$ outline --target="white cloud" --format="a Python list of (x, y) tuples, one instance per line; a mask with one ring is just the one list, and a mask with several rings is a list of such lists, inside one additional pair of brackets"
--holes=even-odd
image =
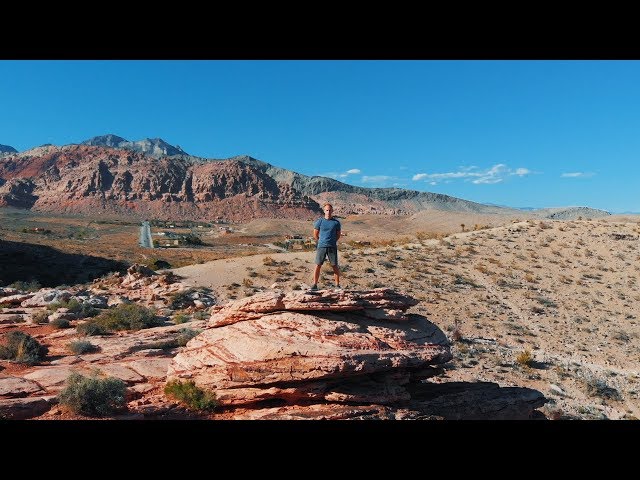
[(594, 174), (590, 172), (569, 172), (567, 173), (563, 173), (562, 172), (561, 177), (569, 178), (586, 177), (592, 177)]
[(346, 178), (350, 175), (356, 174), (360, 174), (362, 170), (355, 168), (348, 170), (344, 172), (328, 172), (330, 173), (321, 174), (321, 176), (323, 176), (336, 179), (342, 179)]
[(380, 175), (366, 176), (366, 175), (362, 177), (362, 182), (365, 183), (379, 183), (386, 182), (392, 179), (394, 177), (384, 175)]
[(453, 179), (461, 179), (464, 181), (470, 181), (475, 184), (494, 184), (502, 182), (506, 177), (515, 175), (521, 177), (534, 173), (530, 170), (522, 167), (513, 169), (504, 164), (494, 164), (490, 169), (480, 170), (474, 166), (467, 167), (463, 166), (458, 168), (458, 171), (441, 173), (419, 173), (413, 176), (412, 180), (417, 181), (422, 180), (426, 181), (431, 185), (435, 185), (441, 182), (448, 183)]

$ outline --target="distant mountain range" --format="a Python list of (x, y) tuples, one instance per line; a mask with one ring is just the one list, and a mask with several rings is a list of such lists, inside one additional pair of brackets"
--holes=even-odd
[[(311, 219), (321, 214), (321, 204), (331, 201), (339, 215), (358, 214), (380, 214), (409, 215), (424, 210), (438, 210), (489, 214), (522, 212), (518, 209), (477, 203), (442, 194), (395, 188), (367, 188), (349, 185), (327, 177), (309, 176), (274, 166), (248, 156), (238, 156), (225, 159), (209, 159), (189, 155), (178, 146), (173, 146), (159, 138), (142, 140), (133, 142), (112, 134), (95, 137), (80, 143), (62, 146), (44, 145), (19, 153), (12, 147), (0, 145), (0, 205), (62, 213), (125, 216), (140, 218), (209, 220), (221, 218), (237, 221), (245, 221), (256, 218), (290, 218)], [(550, 218), (594, 217), (608, 215), (605, 211), (580, 207), (544, 212)]]

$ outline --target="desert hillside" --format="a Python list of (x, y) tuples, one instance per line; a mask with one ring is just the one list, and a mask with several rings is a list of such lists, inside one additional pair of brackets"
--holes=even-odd
[[(421, 301), (414, 309), (447, 332), (454, 343), (454, 358), (446, 372), (451, 380), (494, 381), (501, 385), (526, 386), (539, 390), (550, 399), (543, 411), (552, 418), (627, 418), (640, 416), (640, 403), (638, 399), (640, 347), (640, 285), (640, 223), (635, 216), (620, 216), (598, 220), (569, 221), (527, 220), (486, 229), (454, 234), (445, 237), (390, 245), (388, 240), (363, 248), (349, 244), (346, 237), (340, 248), (344, 287), (349, 290), (389, 287), (408, 293)], [(221, 300), (245, 297), (265, 289), (303, 289), (309, 285), (314, 252), (263, 254), (235, 260), (222, 260), (175, 270), (188, 284), (213, 287)], [(331, 287), (333, 280), (329, 268), (325, 265), (319, 287)]]
[[(619, 215), (587, 220), (554, 220), (431, 213), (412, 217), (346, 216), (341, 219), (346, 235), (340, 242), (343, 293), (332, 293), (333, 277), (327, 265), (322, 272), (320, 302), (311, 316), (301, 318), (299, 309), (310, 301), (307, 292), (313, 265), (313, 250), (283, 251), (272, 244), (250, 245), (246, 241), (263, 242), (306, 231), (310, 223), (294, 219), (281, 223), (262, 219), (235, 226), (232, 233), (208, 238), (209, 247), (137, 251), (130, 260), (146, 255), (159, 259), (202, 257), (203, 261), (171, 270), (172, 275), (151, 276), (147, 273), (110, 274), (83, 285), (63, 286), (58, 293), (33, 293), (10, 287), (1, 288), (0, 335), (18, 330), (28, 332), (50, 349), (48, 355), (37, 365), (21, 365), (10, 360), (0, 360), (0, 406), (4, 412), (29, 418), (85, 418), (55, 406), (54, 394), (63, 388), (66, 376), (76, 369), (89, 372), (93, 365), (128, 383), (127, 412), (113, 418), (338, 418), (422, 418), (421, 408), (434, 409), (434, 402), (406, 411), (389, 409), (387, 394), (371, 396), (370, 384), (322, 386), (325, 397), (376, 402), (376, 411), (342, 407), (331, 410), (322, 405), (293, 407), (271, 405), (271, 410), (219, 410), (213, 413), (186, 411), (162, 392), (173, 358), (182, 358), (173, 372), (188, 377), (200, 354), (208, 351), (207, 343), (190, 337), (241, 315), (258, 318), (241, 322), (230, 331), (252, 331), (252, 342), (259, 340), (268, 355), (269, 338), (259, 333), (264, 328), (275, 328), (280, 342), (288, 338), (287, 329), (294, 328), (303, 339), (308, 337), (307, 328), (314, 328), (317, 352), (332, 351), (339, 368), (357, 368), (361, 353), (337, 350), (331, 340), (333, 319), (337, 330), (347, 328), (356, 343), (342, 338), (341, 349), (370, 344), (365, 329), (383, 329), (394, 338), (404, 327), (393, 323), (403, 315), (444, 335), (452, 358), (441, 356), (440, 372), (406, 390), (399, 370), (390, 394), (425, 399), (424, 384), (449, 390), (445, 410), (436, 410), (435, 418), (459, 418), (454, 395), (467, 400), (459, 407), (469, 408), (469, 398), (493, 398), (491, 419), (505, 403), (533, 407), (548, 419), (639, 419), (640, 301), (640, 222), (637, 215)], [(109, 310), (130, 302), (157, 309), (161, 323), (138, 331), (88, 337), (77, 329), (92, 320), (58, 307), (70, 298)], [(116, 229), (121, 237), (137, 236), (137, 225), (84, 226), (92, 242), (79, 238), (74, 219), (47, 218), (53, 234), (36, 238), (63, 251), (82, 246), (85, 255), (100, 253), (109, 258), (113, 252), (101, 244), (104, 233)], [(384, 300), (387, 291), (407, 296), (402, 315), (392, 310), (371, 311), (369, 320), (339, 312), (374, 296)], [(318, 394), (317, 385), (300, 391), (283, 384), (266, 390), (294, 398)], [(265, 303), (278, 298), (289, 298), (289, 308), (262, 317)], [(14, 231), (5, 225), (2, 237), (14, 239), (16, 222), (40, 226), (42, 217), (14, 217)], [(75, 342), (94, 345), (99, 351), (89, 354), (71, 354), (68, 344)], [(228, 334), (211, 332), (208, 342), (231, 342)], [(201, 372), (204, 383), (220, 381), (219, 373)], [(224, 348), (244, 352), (240, 339)], [(57, 325), (66, 319), (72, 328), (60, 329)], [(356, 363), (342, 362), (345, 352)], [(464, 394), (452, 392), (450, 388), (464, 388)], [(242, 309), (253, 304), (254, 314)], [(410, 359), (415, 346), (405, 351)], [(472, 392), (475, 385), (486, 390)]]

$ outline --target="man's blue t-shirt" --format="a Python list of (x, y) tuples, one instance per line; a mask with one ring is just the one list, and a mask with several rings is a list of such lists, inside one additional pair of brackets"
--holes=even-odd
[(341, 230), (340, 222), (334, 218), (328, 220), (321, 216), (314, 224), (314, 229), (319, 230), (319, 237), (317, 247), (337, 247), (337, 232)]

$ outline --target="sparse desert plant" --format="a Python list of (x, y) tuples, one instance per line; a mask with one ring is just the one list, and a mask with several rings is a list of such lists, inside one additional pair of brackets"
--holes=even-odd
[(545, 306), (553, 308), (557, 308), (558, 306), (555, 302), (551, 300), (540, 296), (535, 299), (541, 304)]
[(109, 332), (104, 326), (92, 321), (88, 321), (76, 326), (76, 331), (81, 334), (87, 336), (92, 336), (105, 335), (109, 333)]
[(116, 413), (124, 408), (126, 405), (125, 397), (126, 393), (126, 386), (125, 382), (119, 379), (110, 377), (104, 378), (100, 378), (95, 374), (89, 377), (84, 376), (78, 373), (72, 373), (66, 380), (67, 385), (61, 393), (57, 396), (60, 404), (67, 407), (73, 412), (89, 416), (105, 416)]
[(617, 389), (610, 386), (605, 380), (589, 374), (583, 378), (587, 394), (590, 396), (596, 396), (605, 399), (618, 400), (622, 400), (622, 396)]
[(278, 264), (279, 263), (272, 258), (273, 257), (267, 256), (263, 258), (263, 265), (268, 266), (277, 266)]
[(172, 319), (175, 324), (180, 324), (188, 322), (191, 320), (189, 316), (183, 313), (177, 313)]
[(488, 268), (484, 265), (483, 264), (479, 264), (474, 267), (474, 268), (480, 272), (486, 274), (490, 273), (489, 272)]
[(50, 325), (57, 329), (63, 329), (70, 328), (71, 326), (69, 320), (62, 318), (58, 318), (50, 322)]
[(30, 365), (36, 364), (45, 357), (48, 352), (48, 347), (42, 345), (34, 338), (30, 335), (20, 331), (13, 331), (6, 334), (4, 338), (6, 343), (0, 346), (0, 358), (14, 361)]
[(129, 330), (138, 330), (158, 326), (162, 324), (162, 320), (160, 320), (156, 314), (155, 310), (133, 303), (129, 304), (120, 304), (110, 309), (103, 311), (97, 316), (86, 322), (93, 324), (102, 326), (106, 331)]
[(193, 315), (193, 319), (196, 320), (207, 320), (212, 315), (206, 310), (202, 310), (195, 312)]
[(254, 285), (252, 280), (251, 280), (248, 278), (244, 278), (242, 282), (242, 285), (246, 287), (251, 287)]
[(532, 353), (529, 349), (526, 348), (518, 354), (516, 358), (516, 362), (520, 365), (526, 367), (530, 367), (533, 363), (534, 359)]
[(8, 285), (8, 287), (23, 291), (34, 292), (38, 291), (41, 287), (41, 284), (36, 280), (32, 280), (28, 282), (22, 281), (17, 281), (12, 283)]
[(33, 323), (39, 324), (43, 324), (48, 323), (49, 320), (48, 320), (50, 312), (46, 310), (41, 310), (32, 314), (31, 318), (32, 318)]
[(207, 391), (195, 385), (193, 380), (182, 381), (178, 380), (171, 380), (165, 385), (164, 394), (175, 399), (189, 408), (198, 411), (212, 411), (218, 406), (218, 402), (214, 392)]
[(57, 302), (52, 302), (46, 307), (50, 310), (55, 312), (60, 308), (67, 308), (69, 312), (73, 313), (77, 313), (82, 311), (83, 304), (76, 299), (70, 299), (69, 301)]
[(95, 352), (100, 348), (90, 342), (85, 340), (77, 340), (71, 342), (67, 345), (68, 349), (73, 353), (77, 355)]

